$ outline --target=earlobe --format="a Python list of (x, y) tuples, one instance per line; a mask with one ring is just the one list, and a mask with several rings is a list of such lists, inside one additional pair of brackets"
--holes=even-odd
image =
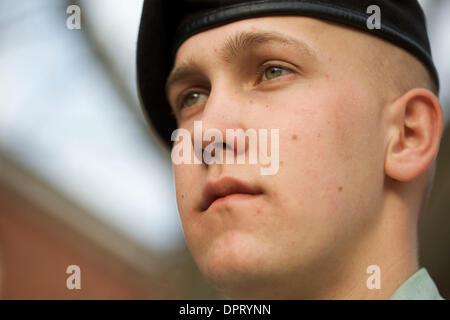
[(441, 106), (439, 100), (431, 91), (421, 88), (417, 88), (409, 91), (390, 105), (389, 116), (390, 135), (387, 147), (385, 162), (385, 172), (390, 178), (404, 182), (413, 180), (426, 170), (436, 157), (439, 149), (440, 141), (443, 129), (443, 115)]

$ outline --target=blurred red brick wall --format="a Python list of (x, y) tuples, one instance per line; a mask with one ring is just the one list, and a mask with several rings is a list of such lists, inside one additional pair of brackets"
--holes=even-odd
[[(165, 289), (151, 287), (152, 279), (145, 275), (138, 275), (135, 270), (122, 261), (118, 260), (78, 235), (73, 230), (49, 217), (40, 209), (34, 206), (23, 198), (0, 183), (0, 298), (5, 299), (157, 299), (174, 297)], [(69, 290), (66, 286), (66, 280), (70, 275), (65, 273), (68, 265), (78, 265), (81, 270), (81, 290)]]

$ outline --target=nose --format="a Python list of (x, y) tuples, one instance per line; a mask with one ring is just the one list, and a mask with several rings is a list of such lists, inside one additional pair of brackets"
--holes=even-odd
[[(214, 158), (214, 163), (222, 164), (227, 163), (227, 164), (236, 163), (235, 159), (241, 157), (245, 157), (248, 150), (248, 143), (245, 136), (246, 126), (246, 113), (245, 94), (231, 85), (212, 88), (200, 118), (201, 122), (194, 123), (194, 134), (191, 135), (194, 148), (194, 153), (196, 157), (207, 165), (212, 164), (211, 156)], [(216, 151), (221, 152), (223, 155), (217, 155)], [(196, 148), (195, 146), (202, 146)]]

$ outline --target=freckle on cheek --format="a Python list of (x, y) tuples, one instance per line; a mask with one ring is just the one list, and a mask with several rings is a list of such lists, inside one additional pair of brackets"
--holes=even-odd
[(343, 187), (341, 186), (339, 186), (338, 190), (340, 193), (343, 189)]
[(183, 195), (182, 193), (181, 198), (184, 199), (184, 194)]
[(291, 139), (293, 140), (297, 140), (297, 135), (295, 134), (293, 135), (292, 135)]

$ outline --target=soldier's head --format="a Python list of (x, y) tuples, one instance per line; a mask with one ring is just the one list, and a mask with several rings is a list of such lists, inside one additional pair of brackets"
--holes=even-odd
[[(416, 262), (417, 222), (431, 183), (443, 125), (442, 109), (439, 102), (437, 77), (429, 54), (428, 39), (419, 32), (424, 26), (422, 13), (416, 1), (405, 2), (405, 9), (385, 1), (376, 1), (381, 11), (381, 29), (369, 28), (366, 0), (355, 6), (349, 1), (268, 1), (251, 3), (243, 1), (183, 1), (185, 6), (176, 26), (158, 30), (167, 51), (148, 56), (159, 44), (157, 35), (150, 35), (144, 22), (151, 13), (144, 7), (140, 41), (153, 36), (153, 44), (147, 42), (138, 59), (140, 89), (144, 105), (155, 128), (169, 146), (172, 130), (183, 129), (192, 136), (175, 141), (189, 146), (193, 158), (198, 155), (194, 146), (197, 142), (201, 152), (209, 150), (204, 134), (209, 131), (223, 134), (224, 140), (214, 146), (214, 153), (223, 152), (223, 162), (174, 164), (177, 203), (188, 247), (203, 274), (225, 295), (235, 298), (306, 298), (338, 296), (339, 290), (350, 290), (347, 277), (364, 277), (367, 265), (376, 264), (387, 270), (400, 261), (405, 268), (413, 268)], [(277, 170), (271, 174), (261, 174), (262, 162), (250, 163), (248, 154), (256, 150), (277, 153)], [(254, 129), (260, 142), (262, 129), (268, 133), (266, 141), (252, 149), (250, 135), (244, 139), (244, 148), (239, 150), (237, 140), (225, 141), (229, 129), (244, 132)], [(406, 9), (416, 27), (409, 27), (406, 20), (395, 21), (396, 11)], [(241, 154), (246, 157), (244, 164), (227, 163), (226, 159)], [(201, 135), (194, 134), (194, 121), (201, 121)], [(165, 19), (163, 14), (153, 19)], [(195, 12), (188, 11), (195, 4)], [(366, 285), (363, 281), (354, 287)]]

